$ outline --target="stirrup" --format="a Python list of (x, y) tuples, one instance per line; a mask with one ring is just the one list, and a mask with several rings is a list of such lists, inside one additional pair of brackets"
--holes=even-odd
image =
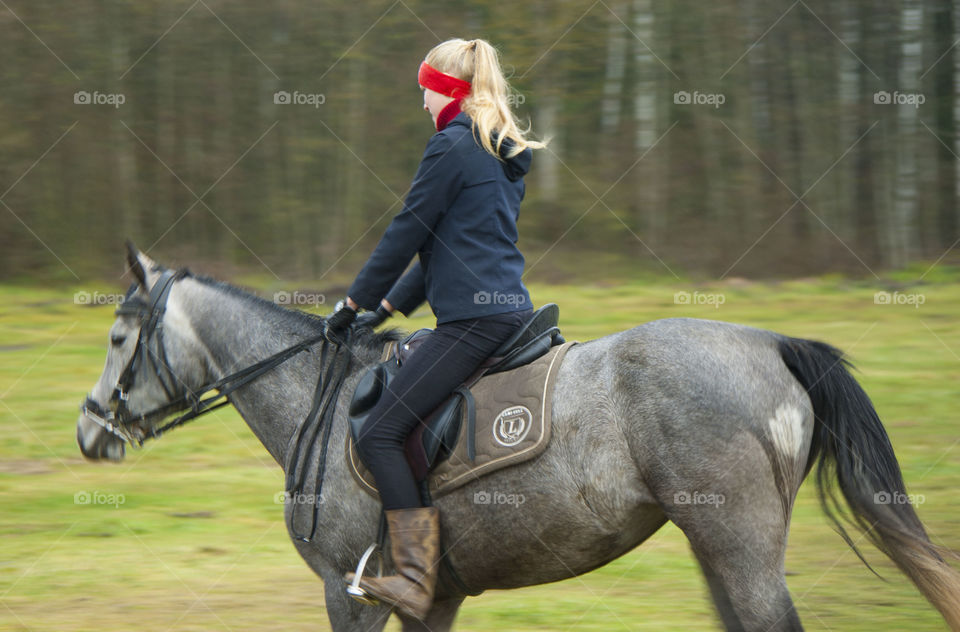
[[(376, 597), (367, 592), (364, 588), (359, 585), (361, 579), (367, 563), (372, 555), (377, 552), (378, 547), (377, 543), (373, 543), (367, 549), (360, 559), (355, 572), (355, 576), (352, 582), (348, 584), (345, 590), (349, 596), (358, 601), (367, 605), (378, 605), (379, 601)], [(383, 568), (383, 556), (379, 555), (379, 562), (377, 576), (382, 576)]]

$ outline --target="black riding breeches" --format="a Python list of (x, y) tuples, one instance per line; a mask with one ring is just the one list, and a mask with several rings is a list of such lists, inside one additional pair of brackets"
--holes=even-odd
[(440, 324), (402, 365), (369, 415), (357, 444), (359, 454), (374, 476), (385, 510), (421, 507), (422, 503), (417, 484), (406, 460), (404, 450), (406, 439), (420, 421), (425, 418), (480, 366), (497, 348), (530, 318), (532, 309)]

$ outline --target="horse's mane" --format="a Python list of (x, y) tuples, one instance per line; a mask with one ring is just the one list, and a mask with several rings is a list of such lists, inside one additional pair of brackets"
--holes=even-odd
[[(252, 290), (247, 290), (223, 281), (206, 276), (194, 274), (184, 271), (190, 278), (216, 290), (238, 298), (261, 309), (295, 321), (305, 325), (311, 330), (319, 333), (323, 328), (326, 317), (293, 308), (288, 308), (256, 295)], [(395, 328), (385, 329), (377, 333), (368, 327), (355, 327), (353, 333), (352, 343), (372, 350), (380, 350), (387, 342), (399, 340), (405, 335), (403, 331)]]

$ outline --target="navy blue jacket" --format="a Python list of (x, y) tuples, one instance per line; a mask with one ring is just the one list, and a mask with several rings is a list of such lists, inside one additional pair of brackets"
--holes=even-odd
[[(431, 137), (402, 209), (395, 217), (347, 293), (361, 307), (372, 311), (384, 297), (403, 314), (408, 315), (427, 299), (439, 323), (528, 309), (532, 307), (529, 295), (521, 280), (525, 260), (516, 246), (519, 206), (524, 194), (523, 176), (529, 171), (531, 151), (526, 149), (515, 157), (500, 161), (484, 150), (474, 139), (471, 119), (461, 112), (441, 131)], [(399, 278), (415, 254), (419, 259), (408, 273)]]

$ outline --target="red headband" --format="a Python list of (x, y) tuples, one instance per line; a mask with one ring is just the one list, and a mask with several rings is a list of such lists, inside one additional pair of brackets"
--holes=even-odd
[(471, 88), (471, 83), (441, 72), (423, 62), (420, 66), (418, 73), (418, 83), (422, 86), (443, 95), (451, 97), (455, 99), (460, 99), (469, 95)]

